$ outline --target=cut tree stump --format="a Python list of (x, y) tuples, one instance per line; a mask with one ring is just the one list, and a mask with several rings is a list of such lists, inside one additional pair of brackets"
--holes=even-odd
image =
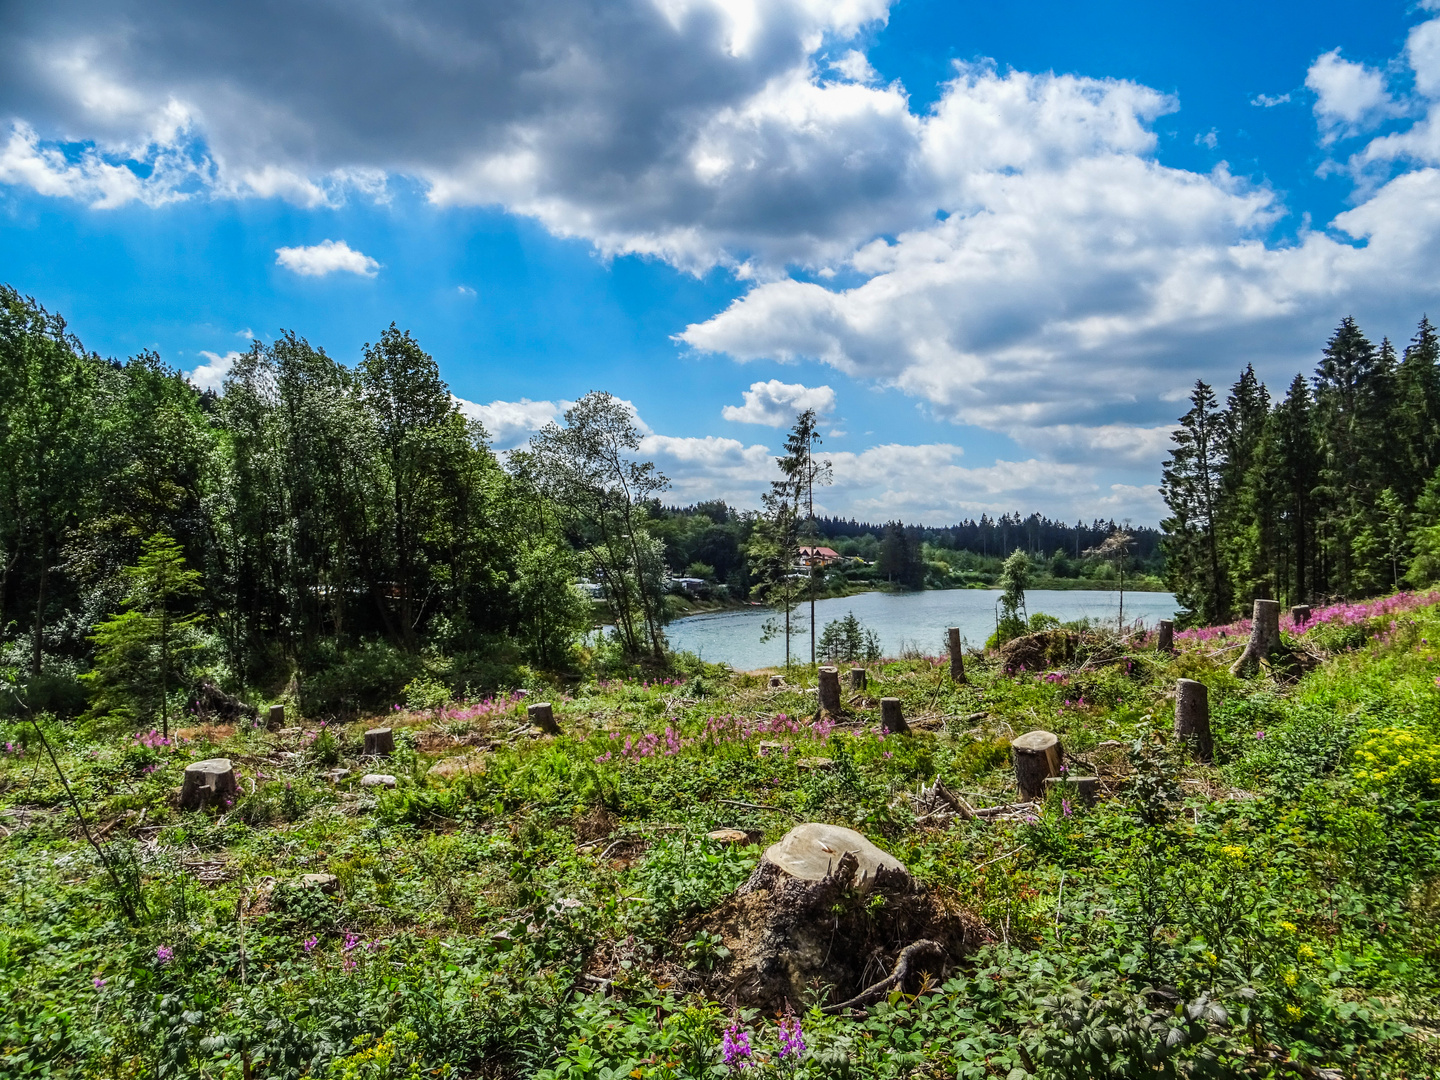
[(838, 668), (831, 666), (821, 666), (818, 671), (819, 705), (822, 712), (833, 716), (841, 714), (841, 695)]
[(786, 685), (784, 678), (779, 675), (769, 675), (768, 685), (770, 689), (784, 688)]
[(364, 755), (381, 756), (388, 755), (394, 752), (395, 746), (392, 729), (387, 727), (369, 730), (364, 733)]
[(1176, 687), (1176, 701), (1173, 732), (1175, 737), (1186, 744), (1195, 760), (1203, 762), (1212, 761), (1213, 748), (1209, 712), (1207, 687), (1202, 683), (1188, 679), (1178, 679)]
[(1063, 764), (1063, 748), (1058, 737), (1053, 733), (1038, 730), (1021, 735), (1012, 742), (1012, 754), (1018, 789), (1022, 800), (1037, 801), (1044, 799), (1046, 778), (1060, 775), (1060, 770)]
[(1052, 789), (1059, 790), (1064, 798), (1076, 798), (1086, 806), (1094, 806), (1098, 793), (1098, 776), (1078, 776), (1064, 775), (1045, 778), (1044, 783), (1047, 792)]
[(900, 698), (894, 697), (881, 698), (880, 704), (882, 729), (889, 734), (908, 734), (910, 729), (903, 716)]
[(1309, 622), (1311, 615), (1311, 609), (1309, 605), (1292, 605), (1291, 612), (1292, 620), (1296, 626), (1303, 626)]
[(1158, 626), (1156, 650), (1163, 653), (1174, 653), (1174, 620), (1160, 620)]
[(239, 790), (238, 781), (230, 759), (216, 758), (193, 763), (185, 768), (180, 798), (181, 807), (188, 810), (224, 803), (237, 797)]
[(863, 692), (867, 687), (867, 673), (865, 669), (861, 667), (852, 667), (849, 672), (849, 678), (850, 690), (857, 692)]
[(546, 734), (553, 735), (558, 735), (562, 732), (554, 718), (552, 703), (542, 702), (527, 706), (527, 715), (531, 725)]
[(1281, 646), (1279, 627), (1279, 602), (1272, 600), (1257, 599), (1254, 603), (1251, 636), (1243, 652), (1230, 669), (1232, 674), (1238, 676), (1258, 667), (1261, 660), (1265, 660)]
[(285, 711), (283, 704), (273, 704), (269, 706), (267, 728), (272, 731), (278, 731), (284, 727)]
[(960, 631), (958, 627), (949, 627), (947, 631), (947, 642), (950, 660), (950, 674), (952, 681), (958, 684), (965, 684), (967, 681), (964, 667), (963, 650)]

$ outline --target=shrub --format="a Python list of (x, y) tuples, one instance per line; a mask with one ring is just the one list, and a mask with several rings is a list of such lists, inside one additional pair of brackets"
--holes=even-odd
[(1427, 735), (1403, 727), (1389, 726), (1368, 734), (1355, 748), (1353, 774), (1360, 786), (1368, 790), (1392, 789), (1440, 797), (1440, 745)]
[(367, 709), (373, 710), (386, 709), (396, 702), (404, 687), (420, 673), (420, 660), (383, 641), (370, 641), (340, 654), (334, 662), (305, 679), (301, 688), (301, 707), (304, 714), (309, 716), (351, 714)]
[(411, 710), (426, 710), (436, 708), (449, 702), (452, 697), (450, 689), (444, 684), (427, 674), (420, 675), (413, 679), (404, 687), (402, 694), (405, 705)]

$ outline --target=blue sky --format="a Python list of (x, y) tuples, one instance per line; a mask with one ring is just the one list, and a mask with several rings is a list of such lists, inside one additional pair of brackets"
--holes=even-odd
[(1352, 313), (1372, 335), (1407, 339), (1440, 284), (1440, 18), (1425, 4), (952, 3), (873, 0), (544, 0), (523, 6), (426, 0), (209, 6), (64, 0), (0, 10), (0, 277), (66, 315), (89, 348), (120, 357), (151, 347), (199, 384), (220, 386), (229, 353), (291, 328), (348, 363), (393, 320), (415, 334), (501, 449), (517, 445), (587, 389), (606, 389), (631, 402), (679, 502), (717, 496), (754, 506), (789, 417), (804, 404), (822, 409), (837, 479), (824, 501), (831, 513), (938, 523), (1005, 509), (1158, 521), (1158, 469), (1185, 391), (1197, 376), (1226, 387), (1248, 361), (1278, 390), (1313, 361), (1334, 323)]

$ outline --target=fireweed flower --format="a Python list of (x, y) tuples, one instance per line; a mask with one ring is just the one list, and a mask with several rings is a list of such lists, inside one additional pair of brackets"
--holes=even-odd
[(359, 936), (351, 932), (347, 932), (345, 938), (343, 947), (346, 952), (353, 950), (359, 943)]
[(96, 976), (93, 980), (94, 988), (98, 990), (102, 988), (106, 985), (107, 981)]
[(174, 953), (170, 947), (162, 945), (156, 948), (156, 957), (159, 962), (164, 963), (168, 963), (173, 959)]
[(733, 1070), (743, 1069), (749, 1065), (752, 1054), (748, 1033), (739, 1026), (737, 1019), (726, 1030), (722, 1039), (721, 1048), (723, 1063)]
[(779, 1027), (779, 1034), (780, 1044), (778, 1054), (779, 1059), (793, 1058), (798, 1060), (804, 1053), (806, 1049), (803, 1033), (799, 1019), (793, 1016), (787, 1016), (781, 1020)]
[(312, 936), (303, 941), (303, 948), (306, 953), (311, 953), (318, 943), (316, 936)]
[(1263, 741), (1265, 737), (1265, 733), (1263, 729), (1255, 731), (1255, 739)]
[(1068, 817), (1072, 815), (1072, 808), (1068, 799), (1061, 799), (1061, 807), (1063, 816)]

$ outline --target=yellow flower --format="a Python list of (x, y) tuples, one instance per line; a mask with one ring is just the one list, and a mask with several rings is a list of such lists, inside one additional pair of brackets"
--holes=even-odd
[(1293, 933), (1297, 932), (1297, 925), (1287, 921), (1281, 921), (1279, 925), (1288, 933)]
[(1308, 960), (1313, 959), (1316, 955), (1312, 947), (1307, 944), (1303, 944), (1299, 947), (1298, 954), (1302, 960)]
[(1283, 977), (1283, 981), (1287, 987), (1292, 988), (1295, 986), (1298, 980), (1297, 974), (1292, 970), (1285, 973)]
[(1286, 1011), (1292, 1021), (1299, 1021), (1303, 1015), (1301, 1010), (1296, 1005), (1286, 1005)]
[(1240, 861), (1244, 859), (1246, 853), (1244, 848), (1236, 845), (1226, 845), (1221, 847), (1221, 852), (1227, 857), (1235, 861)]

